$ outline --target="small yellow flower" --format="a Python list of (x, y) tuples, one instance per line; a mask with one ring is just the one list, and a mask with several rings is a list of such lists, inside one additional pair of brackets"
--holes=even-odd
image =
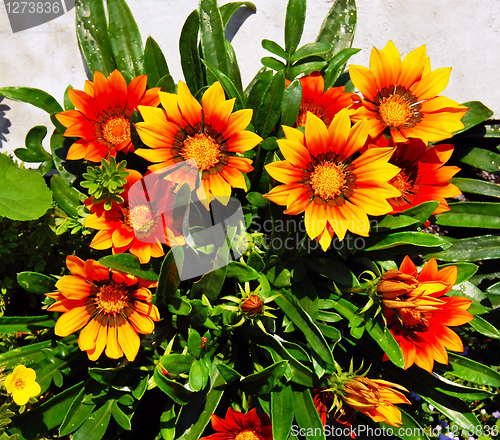
[(16, 367), (13, 372), (6, 377), (5, 382), (5, 386), (8, 393), (12, 394), (15, 403), (21, 406), (26, 404), (30, 398), (38, 395), (41, 391), (41, 387), (36, 381), (36, 371), (21, 364)]

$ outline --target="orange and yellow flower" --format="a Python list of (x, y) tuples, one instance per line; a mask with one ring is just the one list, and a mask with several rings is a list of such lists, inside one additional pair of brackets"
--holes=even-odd
[(304, 126), (307, 114), (309, 111), (317, 116), (328, 126), (331, 122), (336, 114), (342, 109), (350, 107), (353, 103), (353, 99), (356, 95), (352, 93), (345, 92), (345, 86), (339, 87), (332, 87), (325, 91), (325, 86), (323, 76), (318, 71), (299, 79), (302, 87), (302, 99), (297, 119), (294, 127)]
[(93, 260), (84, 261), (75, 256), (68, 256), (65, 261), (72, 275), (63, 276), (55, 285), (59, 292), (45, 294), (57, 301), (48, 308), (49, 311), (63, 312), (55, 324), (55, 335), (65, 337), (81, 329), (78, 341), (80, 349), (87, 352), (89, 359), (94, 361), (98, 359), (104, 350), (107, 357), (117, 359), (125, 355), (129, 363), (134, 360), (140, 348), (140, 339), (138, 333), (149, 334), (154, 331), (154, 321), (160, 321), (158, 309), (152, 303), (152, 295), (148, 287), (156, 287), (157, 282), (149, 281), (115, 270), (110, 270)]
[[(461, 169), (455, 166), (443, 166), (451, 157), (455, 146), (447, 144), (438, 144), (428, 149), (422, 140), (414, 138), (407, 143), (397, 143), (395, 151), (389, 162), (399, 167), (401, 171), (389, 183), (396, 187), (401, 193), (400, 197), (388, 199), (393, 209), (393, 213), (400, 212), (428, 201), (440, 201), (433, 215), (450, 210), (445, 198), (459, 196), (462, 192), (449, 181)], [(391, 138), (388, 143), (383, 136), (376, 145), (391, 148), (394, 144)]]
[(387, 182), (398, 174), (399, 169), (388, 162), (394, 150), (393, 148), (371, 148), (359, 154), (359, 150), (364, 146), (368, 135), (368, 126), (365, 120), (359, 122), (352, 127), (347, 110), (343, 109), (334, 118), (328, 127), (315, 114), (309, 113), (306, 120), (305, 133), (290, 127), (283, 126), (286, 139), (277, 141), (285, 160), (267, 165), (266, 169), (272, 178), (284, 183), (274, 188), (264, 196), (275, 203), (287, 206), (286, 214), (294, 215), (305, 212), (305, 224), (308, 235), (312, 240), (317, 237), (324, 251), (328, 248), (335, 233), (343, 240), (347, 230), (362, 236), (369, 236), (369, 223), (367, 215), (385, 215), (393, 209), (386, 199), (400, 196), (400, 191)]
[[(453, 351), (463, 352), (463, 345), (461, 339), (450, 327), (460, 326), (472, 320), (473, 316), (467, 311), (473, 301), (462, 297), (450, 297), (444, 296), (455, 284), (457, 276), (457, 266), (451, 266), (438, 270), (437, 263), (434, 258), (428, 261), (419, 274), (410, 258), (406, 256), (399, 269), (386, 272), (376, 289), (383, 303), (388, 327), (401, 348), (404, 357), (406, 369), (414, 364), (427, 371), (432, 372), (434, 361), (444, 364), (448, 364), (447, 348)], [(384, 360), (389, 359), (384, 355)]]
[(211, 417), (212, 425), (213, 429), (218, 432), (211, 435), (203, 437), (199, 440), (273, 440), (271, 419), (264, 413), (258, 416), (255, 408), (245, 414), (234, 410), (230, 406), (226, 413), (225, 419), (220, 418), (213, 413)]
[[(139, 258), (141, 264), (149, 262), (151, 257), (157, 258), (164, 256), (162, 243), (170, 246), (185, 243), (183, 236), (175, 229), (172, 214), (172, 209), (174, 202), (174, 186), (172, 182), (161, 179), (155, 174), (149, 174), (143, 178), (141, 174), (134, 170), (128, 170), (129, 174), (126, 178), (127, 182), (124, 186), (125, 190), (121, 195), (124, 199), (124, 203), (113, 203), (111, 209), (107, 211), (103, 208), (103, 202), (94, 205), (90, 197), (85, 203), (92, 213), (85, 219), (84, 226), (99, 230), (92, 241), (90, 247), (101, 250), (112, 248), (113, 254), (122, 253), (128, 251)], [(147, 195), (143, 188), (147, 188)]]
[(66, 158), (70, 160), (85, 159), (92, 162), (99, 162), (109, 154), (115, 157), (118, 150), (128, 153), (134, 150), (130, 135), (130, 117), (138, 105), (155, 106), (159, 104), (158, 92), (159, 88), (146, 89), (147, 83), (147, 76), (143, 75), (133, 79), (128, 86), (120, 71), (116, 70), (111, 73), (109, 80), (101, 73), (96, 71), (94, 75), (94, 81), (86, 81), (84, 91), (69, 89), (68, 94), (70, 99), (77, 110), (67, 110), (56, 115), (59, 122), (66, 127), (65, 136), (81, 138), (70, 147)]
[(32, 368), (28, 368), (24, 365), (21, 364), (16, 366), (12, 373), (6, 376), (5, 383), (6, 391), (11, 394), (15, 403), (21, 406), (27, 404), (30, 398), (38, 395), (41, 391), (41, 387), (36, 381), (36, 372)]
[[(150, 171), (158, 172), (181, 162), (194, 163), (201, 174), (201, 185), (198, 192), (200, 200), (214, 197), (226, 200), (231, 196), (231, 187), (247, 189), (244, 174), (253, 170), (251, 159), (243, 158), (241, 154), (254, 148), (263, 139), (256, 134), (245, 129), (250, 123), (253, 111), (248, 109), (233, 112), (235, 99), (226, 100), (222, 86), (217, 82), (208, 88), (201, 100), (201, 104), (193, 97), (186, 84), (180, 81), (178, 87), (178, 95), (160, 92), (159, 96), (163, 109), (143, 106), (138, 107), (145, 122), (136, 123), (137, 130), (143, 142), (153, 149), (137, 149), (136, 154), (155, 164), (149, 167)], [(181, 180), (183, 176), (173, 175), (169, 178), (177, 181)]]
[(353, 408), (347, 405), (342, 404), (341, 400), (335, 398), (335, 394), (331, 390), (325, 389), (312, 389), (313, 398), (313, 402), (324, 426), (326, 425), (330, 415), (339, 423), (348, 427), (352, 426), (355, 416), (355, 412)]
[(469, 108), (443, 96), (438, 96), (448, 84), (451, 68), (441, 68), (431, 71), (430, 61), (426, 54), (425, 45), (411, 52), (401, 62), (401, 55), (391, 40), (382, 51), (374, 47), (370, 59), (370, 70), (363, 66), (349, 65), (350, 79), (363, 96), (359, 104), (355, 105), (356, 110), (351, 117), (354, 122), (367, 117), (372, 139), (377, 137), (388, 127), (392, 138), (396, 142), (405, 142), (409, 138), (421, 138), (426, 144), (449, 138), (453, 133), (465, 127), (460, 121)]

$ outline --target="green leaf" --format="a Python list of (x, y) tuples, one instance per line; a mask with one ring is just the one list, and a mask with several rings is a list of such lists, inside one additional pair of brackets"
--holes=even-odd
[(293, 126), (297, 120), (300, 108), (302, 101), (302, 86), (299, 79), (297, 79), (292, 81), (288, 86), (285, 91), (282, 105), (282, 109), (280, 125)]
[(461, 379), (481, 385), (491, 386), (496, 388), (500, 387), (500, 373), (487, 366), (480, 363), (453, 353), (448, 353), (449, 362), (448, 367), (440, 364), (435, 364), (440, 368)]
[(277, 43), (271, 40), (263, 39), (262, 42), (262, 47), (272, 53), (284, 59), (287, 59), (287, 52)]
[(52, 175), (50, 182), (50, 187), (53, 192), (53, 197), (60, 208), (64, 210), (69, 216), (79, 218), (78, 208), (83, 204), (80, 201), (80, 197), (81, 193), (73, 187), (59, 175)]
[(484, 319), (480, 316), (476, 315), (474, 320), (471, 321), (470, 324), (476, 331), (487, 337), (495, 339), (500, 339), (500, 333), (498, 329), (493, 325)]
[(466, 193), (477, 194), (500, 198), (500, 185), (490, 182), (483, 181), (478, 179), (462, 178), (454, 177), (456, 178), (452, 178), (450, 182), (456, 185), (462, 192)]
[(421, 394), (421, 396), (427, 403), (431, 404), (446, 417), (450, 419), (462, 428), (466, 428), (473, 426), (480, 426), (480, 422), (474, 414), (464, 402), (454, 397), (449, 397), (435, 391), (430, 393), (434, 397), (429, 397), (426, 395)]
[(269, 204), (269, 200), (264, 198), (261, 193), (257, 192), (248, 192), (246, 196), (247, 200), (254, 206), (258, 208), (264, 208)]
[(249, 266), (253, 267), (256, 271), (260, 273), (264, 270), (265, 266), (265, 263), (263, 259), (258, 253), (258, 252), (253, 251), (255, 252), (251, 252), (248, 258), (247, 263)]
[(281, 71), (285, 69), (286, 65), (282, 62), (273, 57), (263, 57), (261, 60), (262, 64), (266, 67), (270, 68), (277, 71)]
[(185, 22), (181, 32), (179, 44), (182, 70), (187, 84), (192, 94), (196, 94), (202, 87), (206, 85), (204, 78), (201, 61), (198, 49), (198, 36), (200, 24), (200, 16), (197, 10), (194, 10), (188, 17)]
[[(63, 421), (66, 414), (70, 408), (73, 402), (83, 386), (82, 381), (51, 398), (42, 404), (32, 409), (12, 418), (12, 422), (9, 426), (9, 434), (19, 434), (19, 440), (31, 440), (52, 429), (59, 425)], [(18, 360), (19, 364), (23, 361)]]
[(340, 285), (350, 287), (359, 287), (359, 284), (355, 275), (351, 272), (349, 268), (340, 261), (330, 258), (312, 258), (304, 261), (306, 267), (310, 270), (320, 274)]
[(418, 222), (417, 226), (423, 225), (429, 218), (439, 205), (439, 201), (429, 201), (425, 202), (401, 212), (403, 214), (406, 216), (411, 217), (419, 221)]
[(146, 42), (144, 53), (144, 68), (145, 72), (148, 76), (148, 88), (156, 87), (160, 79), (170, 74), (164, 54), (156, 41), (150, 36), (149, 36)]
[(190, 354), (191, 354), (194, 358), (199, 359), (201, 355), (202, 347), (201, 349), (202, 342), (200, 334), (194, 329), (190, 328), (188, 332), (188, 341), (187, 341)]
[(336, 53), (344, 49), (351, 47), (355, 32), (357, 17), (356, 5), (354, 0), (336, 0), (329, 11), (322, 24), (316, 41), (330, 43), (333, 45), (331, 53)]
[(245, 90), (245, 94), (247, 97), (247, 107), (253, 109), (255, 113), (261, 103), (264, 92), (268, 87), (273, 78), (273, 72), (263, 67), (256, 75), (252, 80)]
[(323, 74), (325, 83), (325, 91), (333, 85), (343, 71), (346, 63), (351, 57), (360, 51), (360, 49), (346, 48), (341, 50), (332, 57), (325, 69)]
[(296, 51), (292, 56), (290, 60), (292, 64), (300, 60), (313, 56), (324, 56), (331, 51), (332, 47), (331, 43), (325, 42), (317, 42), (313, 43), (309, 43), (303, 46)]
[(257, 10), (255, 5), (250, 2), (247, 1), (243, 2), (233, 2), (225, 4), (219, 7), (224, 27), (226, 27), (234, 13), (239, 9), (244, 6), (245, 6), (254, 12)]
[(43, 329), (47, 328), (51, 328), (55, 326), (55, 322), (53, 318), (43, 315), (45, 316), (14, 317), (10, 316), (9, 317), (5, 316), (0, 317), (0, 333), (8, 333), (29, 332)]
[(233, 261), (227, 265), (227, 278), (235, 278), (241, 283), (259, 278), (259, 273), (254, 269), (248, 265), (244, 263), (237, 261)]
[[(131, 421), (130, 419), (118, 405), (118, 401), (114, 400), (113, 401), (111, 408), (111, 413), (114, 419), (118, 424), (122, 428), (126, 430), (131, 430)], [(126, 396), (130, 396), (128, 395), (123, 395)]]
[(500, 258), (500, 237), (493, 235), (483, 235), (485, 236), (472, 237), (453, 241), (452, 246), (447, 250), (440, 252), (426, 255), (425, 258), (427, 260), (434, 257), (438, 260), (450, 262), (471, 262), (485, 260), (496, 259)]
[[(224, 28), (221, 15), (216, 0), (201, 0), (199, 9), (200, 17), (200, 25), (201, 47), (204, 61), (213, 66), (226, 75), (229, 75), (229, 65), (226, 50)], [(207, 79), (208, 85), (213, 83), (218, 79), (211, 73), (207, 72)]]
[[(299, 427), (304, 429), (306, 440), (325, 440), (323, 425), (315, 406), (309, 388), (301, 391), (293, 390), (293, 403), (295, 415), (295, 418)], [(320, 433), (319, 436), (315, 434)]]
[(239, 388), (245, 392), (251, 394), (256, 394), (263, 395), (269, 393), (279, 382), (285, 373), (288, 361), (280, 361), (256, 373), (246, 376), (239, 384)]
[(0, 94), (6, 98), (11, 100), (23, 102), (31, 104), (45, 111), (50, 114), (63, 111), (63, 109), (57, 101), (48, 93), (42, 90), (24, 87), (4, 87), (0, 89)]
[(214, 77), (220, 82), (224, 89), (229, 99), (236, 98), (235, 105), (235, 110), (239, 110), (244, 108), (244, 103), (243, 99), (235, 85), (230, 78), (218, 69), (207, 62), (203, 60), (203, 62), (207, 68), (207, 71), (211, 72)]
[(17, 280), (20, 286), (29, 292), (42, 295), (46, 293), (53, 292), (56, 290), (55, 286), (56, 280), (49, 276), (35, 272), (25, 271), (17, 274)]
[(168, 311), (173, 314), (187, 316), (191, 313), (192, 309), (191, 304), (187, 298), (181, 297), (172, 297), (168, 299)]
[(240, 94), (243, 95), (243, 91), (241, 78), (241, 74), (234, 49), (230, 42), (227, 40), (224, 41), (228, 60), (229, 72), (228, 76)]
[(176, 85), (173, 78), (170, 74), (164, 76), (158, 81), (156, 85), (157, 87), (161, 87), (161, 91), (169, 93), (176, 93)]
[(169, 373), (178, 374), (184, 373), (189, 370), (194, 360), (192, 356), (188, 354), (187, 355), (179, 354), (168, 354), (170, 355), (165, 355), (160, 358), (160, 362)]
[(485, 149), (479, 148), (473, 148), (472, 150), (460, 159), (461, 162), (471, 166), (477, 168), (490, 172), (496, 172), (500, 171), (500, 154)]
[(287, 7), (285, 21), (285, 49), (289, 58), (296, 50), (300, 42), (302, 36), (306, 15), (306, 0), (289, 0)]
[(133, 255), (122, 253), (124, 254), (109, 255), (99, 259), (99, 263), (108, 268), (131, 274), (137, 277), (145, 280), (154, 281), (158, 281), (158, 275), (151, 269), (144, 269), (141, 265), (138, 258)]
[(451, 211), (444, 212), (436, 216), (436, 224), (444, 226), (450, 226), (470, 228), (481, 228), (500, 229), (500, 203), (482, 202), (461, 202), (449, 204)]
[(67, 110), (74, 110), (75, 108), (69, 97), (69, 90), (71, 90), (74, 88), (70, 85), (69, 84), (64, 93), (64, 109)]
[(154, 378), (155, 382), (160, 389), (165, 393), (175, 402), (181, 405), (186, 405), (189, 401), (192, 393), (180, 384), (174, 381), (168, 379), (160, 373), (157, 367), (154, 371)]
[(34, 126), (28, 133), (26, 137), (25, 144), (27, 148), (19, 148), (14, 150), (15, 155), (21, 160), (25, 162), (42, 162), (46, 160), (51, 160), (52, 156), (42, 147), (42, 142), (45, 137), (47, 133), (47, 128), (44, 126)]
[(449, 296), (458, 296), (467, 298), (473, 301), (473, 303), (468, 311), (473, 314), (482, 313), (487, 312), (491, 307), (490, 303), (486, 295), (482, 291), (469, 281), (466, 281), (456, 285), (446, 294)]
[(229, 384), (240, 380), (242, 376), (237, 371), (230, 367), (222, 363), (217, 363), (217, 367), (227, 384)]
[[(180, 284), (180, 273), (182, 273), (183, 257), (183, 251), (181, 247), (176, 249), (176, 255), (174, 256), (173, 250), (169, 250), (163, 261), (161, 266), (156, 295), (158, 304), (166, 304), (168, 298), (175, 296), (175, 294)], [(179, 267), (176, 265), (179, 264)]]
[(166, 399), (160, 419), (160, 431), (161, 435), (164, 440), (174, 440), (175, 436), (175, 428), (177, 420), (177, 407), (171, 399)]
[(45, 359), (42, 349), (50, 347), (52, 341), (48, 340), (48, 341), (41, 342), (25, 346), (5, 352), (0, 354), (0, 365), (4, 366), (8, 369), (12, 369), (19, 364), (22, 364), (28, 366), (41, 361)]
[(203, 359), (198, 359), (194, 361), (189, 373), (189, 384), (191, 389), (196, 392), (200, 391), (205, 388), (207, 384), (209, 371)]
[(298, 302), (296, 298), (284, 289), (280, 290), (281, 295), (274, 300), (280, 309), (284, 312), (297, 328), (301, 330), (313, 351), (329, 366), (333, 368), (335, 364), (331, 351), (322, 334), (318, 328), (313, 322), (308, 314), (303, 309)]
[(91, 393), (93, 388), (95, 389), (95, 382), (88, 381), (74, 400), (71, 406), (66, 414), (62, 423), (59, 429), (59, 436), (62, 437), (67, 435), (73, 432), (81, 426), (88, 418), (92, 413), (96, 405), (84, 403), (82, 401), (85, 395)]
[(381, 323), (370, 318), (367, 322), (365, 326), (367, 332), (382, 349), (393, 363), (400, 368), (404, 368), (404, 358), (400, 347), (389, 329), (383, 325)]
[(315, 71), (320, 71), (327, 65), (327, 61), (318, 61), (304, 62), (302, 61), (295, 64), (288, 70), (287, 79), (292, 80), (302, 74), (307, 75)]
[(77, 176), (66, 169), (67, 165), (71, 166), (66, 160), (67, 154), (71, 145), (76, 140), (72, 138), (66, 138), (61, 134), (56, 131), (51, 135), (50, 144), (54, 165), (60, 176), (69, 183), (73, 183)]
[(371, 233), (377, 233), (386, 231), (390, 230), (399, 229), (414, 225), (418, 223), (418, 220), (408, 216), (404, 215), (388, 215), (381, 217), (380, 221), (377, 220)]
[(92, 413), (78, 430), (72, 435), (72, 440), (100, 440), (104, 435), (110, 421), (112, 404), (116, 401), (113, 398), (103, 405), (96, 411)]
[(39, 218), (51, 207), (52, 197), (52, 193), (47, 187), (44, 179), (38, 171), (19, 169), (10, 157), (0, 154), (0, 215), (15, 220), (34, 220)]
[(107, 5), (109, 21), (109, 32), (111, 45), (114, 57), (117, 67), (122, 73), (127, 72), (133, 77), (144, 74), (144, 56), (141, 37), (138, 27), (128, 6), (125, 0), (107, 0)]
[(76, 28), (78, 41), (89, 70), (93, 75), (96, 70), (103, 73), (107, 78), (116, 68), (110, 41), (104, 6), (102, 0), (76, 0)]
[[(453, 265), (457, 267), (457, 279), (455, 282), (456, 286), (466, 281), (474, 275), (478, 271), (478, 266), (474, 264), (470, 263), (459, 263)], [(452, 266), (452, 264), (447, 264), (439, 266), (440, 269), (448, 266)]]
[(279, 119), (285, 90), (285, 78), (283, 72), (278, 72), (269, 84), (262, 95), (261, 100), (254, 114), (254, 120), (253, 124), (257, 133), (264, 137), (266, 137), (273, 129), (276, 125)]
[[(447, 239), (427, 233), (417, 232), (396, 232), (385, 235), (375, 236), (367, 240), (367, 247), (363, 250), (367, 252), (371, 251), (387, 249), (403, 245), (409, 245), (407, 244), (423, 247), (440, 247), (445, 250), (451, 246)], [(378, 240), (379, 236), (382, 238)]]
[(279, 440), (288, 438), (291, 431), (294, 415), (294, 405), (292, 389), (290, 385), (284, 385), (279, 388), (277, 387), (271, 391), (271, 409), (272, 429), (273, 439)]
[(466, 114), (462, 117), (461, 121), (464, 125), (464, 128), (454, 133), (454, 136), (467, 130), (483, 122), (493, 116), (494, 112), (478, 101), (471, 101), (463, 103), (463, 105), (470, 108)]

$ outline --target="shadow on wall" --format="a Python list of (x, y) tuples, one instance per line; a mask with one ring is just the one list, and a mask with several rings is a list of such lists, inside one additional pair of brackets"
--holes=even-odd
[(4, 99), (4, 97), (0, 97), (0, 148), (3, 148), (3, 142), (7, 142), (5, 135), (9, 134), (9, 128), (11, 124), (10, 120), (5, 117), (5, 112), (11, 109), (10, 108), (10, 107), (1, 103)]
[(230, 43), (242, 25), (245, 21), (250, 15), (254, 14), (254, 11), (247, 7), (241, 7), (234, 13), (229, 22), (226, 28), (225, 33), (225, 37)]

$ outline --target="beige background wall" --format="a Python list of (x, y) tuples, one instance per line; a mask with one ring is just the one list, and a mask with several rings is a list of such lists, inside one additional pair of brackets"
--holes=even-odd
[[(357, 0), (358, 24), (353, 46), (363, 50), (352, 59), (353, 64), (367, 65), (372, 47), (382, 48), (391, 38), (403, 55), (425, 43), (434, 68), (453, 66), (450, 84), (443, 94), (460, 102), (479, 100), (495, 111), (495, 116), (500, 118), (500, 0)], [(0, 3), (0, 86), (26, 86), (44, 89), (61, 102), (64, 91), (68, 83), (81, 90), (86, 77), (75, 34), (74, 9), (61, 17), (32, 29), (12, 34), (4, 6)], [(128, 0), (129, 5), (136, 19), (144, 42), (150, 33), (164, 50), (174, 80), (182, 79), (178, 50), (178, 41), (182, 25), (190, 12), (197, 7), (198, 0)], [(282, 45), (286, 0), (253, 0), (257, 7), (257, 14), (248, 14), (232, 41), (240, 64), (244, 86), (248, 83), (261, 66), (260, 59), (268, 54), (259, 43), (264, 38), (273, 39)], [(29, 105), (5, 100), (0, 102), (0, 150), (10, 152), (23, 145), (26, 133), (33, 125), (46, 125), (51, 128), (50, 120), (44, 112)], [(322, 21), (333, 3), (327, 0), (308, 0), (308, 13), (302, 44), (314, 41)]]

